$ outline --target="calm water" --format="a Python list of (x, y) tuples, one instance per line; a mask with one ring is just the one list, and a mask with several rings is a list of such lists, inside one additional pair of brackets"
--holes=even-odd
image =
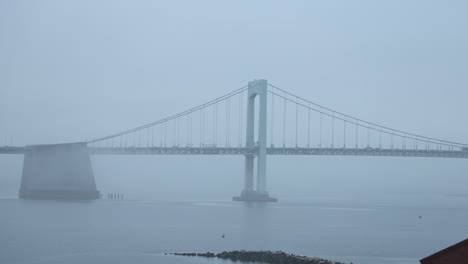
[(164, 252), (217, 252), (225, 250), (250, 249), (281, 250), (294, 253), (362, 264), (416, 264), (420, 258), (468, 237), (468, 189), (466, 184), (467, 162), (459, 160), (386, 159), (290, 158), (269, 158), (269, 191), (280, 199), (279, 203), (255, 205), (231, 202), (230, 197), (238, 194), (242, 185), (243, 158), (169, 157), (92, 157), (98, 187), (104, 193), (117, 192), (126, 194), (123, 201), (102, 200), (91, 202), (23, 201), (15, 198), (21, 173), (22, 157), (4, 156), (0, 161), (0, 264), (83, 263), (149, 263), (225, 263), (217, 260), (164, 256)]
[[(454, 241), (463, 239), (467, 233), (468, 208), (433, 208), (353, 204), (343, 201), (317, 200), (286, 202), (275, 204), (253, 205), (230, 202), (163, 202), (141, 201), (116, 201), (104, 200), (87, 203), (73, 202), (23, 201), (15, 199), (0, 199), (1, 214), (0, 219), (0, 263), (215, 263), (201, 259), (172, 258), (161, 254), (165, 252), (188, 251), (217, 251), (237, 249), (274, 249), (356, 263), (416, 263), (419, 258)], [(457, 197), (445, 197), (456, 200), (462, 199)]]

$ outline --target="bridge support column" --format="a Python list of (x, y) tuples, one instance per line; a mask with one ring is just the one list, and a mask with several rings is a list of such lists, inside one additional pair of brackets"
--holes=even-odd
[(244, 189), (242, 193), (242, 195), (247, 195), (254, 192), (254, 160), (255, 156), (253, 155), (246, 155), (245, 158), (245, 166), (244, 185)]
[(61, 200), (65, 199), (82, 200), (89, 200), (98, 199), (100, 195), (96, 188), (95, 182), (90, 159), (86, 143), (72, 143), (70, 144), (42, 145), (31, 146), (27, 147), (24, 159), (23, 167), (23, 171), (19, 193), (19, 198), (26, 199), (54, 199)]
[[(270, 202), (276, 202), (277, 199), (270, 197), (266, 189), (266, 158), (267, 154), (266, 150), (267, 140), (267, 80), (256, 80), (248, 83), (247, 123), (246, 128), (246, 147), (252, 149), (256, 153), (249, 154), (245, 156), (246, 162), (244, 185), (244, 189), (241, 194), (241, 196), (233, 197), (233, 201), (247, 201)], [(259, 96), (258, 140), (256, 144), (254, 137), (255, 119), (255, 96)], [(255, 154), (257, 157), (257, 181), (255, 191), (253, 186), (254, 160)]]

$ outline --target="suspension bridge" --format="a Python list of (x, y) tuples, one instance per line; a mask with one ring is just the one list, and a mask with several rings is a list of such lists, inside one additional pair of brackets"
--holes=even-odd
[[(241, 195), (232, 199), (240, 201), (277, 201), (267, 193), (267, 155), (323, 155), (446, 158), (468, 158), (468, 145), (462, 143), (435, 138), (408, 132), (367, 121), (332, 109), (301, 97), (263, 80), (254, 80), (246, 85), (213, 100), (160, 120), (116, 133), (86, 141), (76, 148), (80, 154), (84, 145), (88, 154), (95, 155), (243, 155), (245, 159), (244, 185)], [(0, 147), (0, 154), (25, 154), (21, 193), (32, 193), (25, 190), (31, 185), (23, 182), (39, 177), (33, 175), (38, 165), (31, 161), (42, 162), (40, 158), (31, 158), (31, 152), (40, 153), (34, 156), (45, 155), (43, 151), (34, 151), (34, 146), (17, 147), (13, 146)], [(88, 184), (94, 192), (95, 186), (90, 163), (85, 174), (92, 174), (88, 179)], [(46, 188), (39, 188), (41, 195)], [(50, 170), (38, 174), (48, 174)]]

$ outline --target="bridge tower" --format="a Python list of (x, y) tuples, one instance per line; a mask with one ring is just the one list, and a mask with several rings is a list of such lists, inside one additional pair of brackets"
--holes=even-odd
[[(267, 80), (255, 80), (248, 83), (247, 113), (246, 138), (246, 148), (255, 149), (255, 153), (245, 154), (245, 165), (244, 188), (240, 196), (233, 197), (233, 201), (247, 201), (270, 202), (276, 202), (278, 199), (270, 197), (266, 189), (266, 174), (267, 152)], [(257, 95), (259, 99), (258, 138), (257, 143), (254, 138), (255, 132), (255, 99)], [(256, 188), (254, 188), (254, 161), (257, 157), (257, 167)]]

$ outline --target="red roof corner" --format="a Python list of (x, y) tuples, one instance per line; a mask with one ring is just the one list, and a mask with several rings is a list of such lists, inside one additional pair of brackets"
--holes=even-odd
[(427, 257), (420, 260), (420, 264), (463, 264), (468, 263), (468, 238), (456, 244), (446, 248)]

